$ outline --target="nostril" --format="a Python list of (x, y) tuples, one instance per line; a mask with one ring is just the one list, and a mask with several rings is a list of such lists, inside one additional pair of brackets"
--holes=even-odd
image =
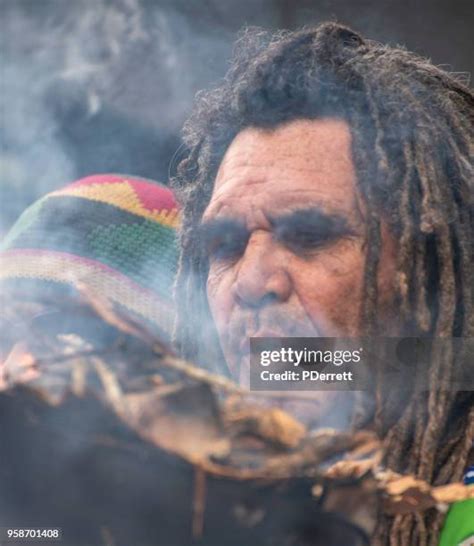
[(240, 304), (252, 309), (259, 309), (267, 306), (277, 302), (280, 298), (276, 292), (271, 291), (266, 293), (261, 297), (244, 297), (237, 291), (237, 299)]
[(273, 304), (279, 300), (279, 298), (276, 292), (271, 291), (267, 293), (261, 298), (259, 306), (262, 307)]

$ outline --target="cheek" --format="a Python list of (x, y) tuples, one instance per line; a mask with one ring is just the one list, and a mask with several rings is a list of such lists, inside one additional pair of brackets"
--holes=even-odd
[(225, 324), (232, 311), (232, 288), (234, 276), (231, 271), (221, 271), (211, 267), (209, 273), (206, 287), (207, 293), (207, 297), (212, 316), (219, 331), (221, 326)]
[[(329, 336), (347, 335), (352, 336), (360, 335), (361, 329), (360, 319), (363, 301), (363, 281), (365, 265), (365, 252), (360, 244), (349, 246), (337, 252), (321, 254), (313, 260), (294, 267), (293, 277), (299, 300), (316, 327)], [(380, 257), (378, 277), (379, 319), (390, 318), (394, 308), (397, 247), (396, 241), (388, 234), (387, 229), (382, 226), (382, 253)]]
[(359, 317), (362, 297), (364, 262), (364, 257), (361, 249), (351, 249), (351, 251), (335, 255), (325, 254), (296, 268), (293, 277), (295, 281), (295, 290), (303, 307), (317, 329), (325, 335), (329, 336), (346, 335), (356, 335), (359, 325)]

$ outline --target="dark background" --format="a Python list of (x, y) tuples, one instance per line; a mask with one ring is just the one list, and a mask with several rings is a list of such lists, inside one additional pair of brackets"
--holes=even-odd
[(135, 174), (166, 182), (173, 157), (178, 149), (180, 128), (190, 110), (195, 93), (217, 81), (224, 74), (237, 32), (244, 24), (273, 28), (294, 28), (331, 19), (348, 24), (370, 38), (392, 44), (400, 44), (432, 59), (434, 63), (461, 74), (467, 80), (474, 70), (474, 6), (472, 1), (426, 0), (114, 0), (0, 0), (1, 69), (1, 134), (2, 148), (0, 163), (1, 235), (27, 205), (43, 194), (87, 174), (106, 172)]

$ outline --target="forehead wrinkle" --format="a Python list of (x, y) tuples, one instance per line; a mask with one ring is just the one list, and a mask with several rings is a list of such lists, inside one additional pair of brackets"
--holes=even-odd
[[(245, 179), (241, 180), (234, 176), (232, 180), (225, 181), (220, 187), (215, 187), (214, 191), (211, 197), (210, 204), (214, 201), (216, 202), (222, 199), (230, 200), (242, 197), (242, 195), (247, 196), (249, 192), (249, 187), (252, 188), (267, 184), (271, 185), (275, 195), (281, 193), (286, 195), (290, 198), (296, 195), (303, 194), (316, 195), (319, 197), (313, 201), (314, 205), (323, 208), (324, 205), (332, 204), (336, 204), (340, 199), (332, 195), (327, 195), (327, 188), (322, 187), (316, 180), (311, 187), (302, 188), (295, 183), (296, 187), (292, 188), (290, 193), (287, 188), (281, 188), (280, 184), (286, 182), (287, 176), (280, 180), (276, 179), (269, 181), (262, 178)], [(265, 199), (269, 199), (268, 194)], [(227, 184), (231, 185), (230, 189)]]
[[(248, 189), (245, 185), (244, 192), (238, 192), (230, 195), (221, 193), (212, 198), (202, 217), (203, 221), (210, 218), (223, 219), (235, 219), (249, 223), (242, 218), (246, 215), (252, 218), (266, 219), (262, 222), (256, 222), (252, 220), (251, 224), (271, 225), (270, 218), (282, 217), (310, 209), (318, 210), (323, 216), (338, 216), (349, 220), (353, 217), (357, 224), (364, 220), (359, 211), (356, 199), (350, 210), (340, 206), (338, 200), (321, 198), (325, 195), (312, 189), (299, 189), (289, 194), (283, 202), (277, 203), (268, 200), (267, 194), (261, 204), (254, 200), (242, 201), (242, 193), (248, 194)], [(319, 198), (301, 201), (291, 199), (294, 195), (317, 194)], [(283, 195), (288, 191), (282, 190)]]
[[(304, 162), (296, 170), (302, 171), (304, 170), (321, 171), (334, 169), (334, 157), (328, 162), (327, 155), (333, 155), (334, 145), (331, 132), (318, 130), (318, 137), (314, 141), (318, 147), (311, 147), (313, 152), (309, 154), (305, 140), (313, 141), (310, 121), (308, 134), (304, 135), (303, 142), (300, 141), (301, 136), (298, 132), (298, 139), (290, 141), (282, 141), (283, 130), (287, 133), (288, 129), (292, 132), (300, 126), (309, 125), (304, 122), (296, 121), (286, 127), (281, 127), (269, 131), (253, 128), (244, 130), (235, 137), (226, 152), (219, 168), (220, 171), (225, 171), (228, 167), (235, 168), (243, 167), (264, 168), (274, 166), (298, 156)], [(352, 167), (353, 162), (351, 144), (351, 135), (348, 128), (344, 126), (344, 132), (340, 137), (343, 141), (342, 149), (338, 149), (337, 163)], [(252, 143), (257, 137), (261, 146), (257, 153)], [(335, 125), (345, 125), (344, 122), (336, 121)], [(284, 165), (291, 169), (295, 168), (291, 165)], [(303, 164), (308, 164), (307, 169)]]
[[(214, 191), (228, 184), (238, 184), (242, 183), (251, 184), (256, 184), (277, 181), (281, 176), (282, 168), (286, 172), (308, 175), (311, 177), (325, 176), (330, 171), (334, 171), (334, 165), (310, 164), (311, 158), (308, 158), (307, 165), (295, 165), (292, 161), (286, 162), (280, 156), (279, 160), (264, 162), (260, 159), (258, 163), (247, 163), (244, 165), (229, 165), (232, 174), (228, 176), (226, 171), (219, 169), (215, 180)], [(263, 170), (262, 176), (255, 177), (255, 171)], [(294, 159), (294, 154), (288, 154), (287, 159)]]
[[(203, 218), (209, 216), (220, 216), (223, 208), (231, 208), (234, 201), (237, 201), (237, 206), (235, 207), (235, 211), (241, 211), (242, 198), (248, 197), (249, 191), (249, 186), (252, 188), (267, 183), (267, 181), (263, 178), (255, 178), (251, 179), (234, 181), (235, 175), (233, 177), (219, 186), (216, 182), (209, 202), (203, 214)], [(248, 203), (244, 202), (246, 204), (248, 209)], [(227, 186), (231, 184), (230, 188)]]
[[(281, 170), (288, 172), (314, 176), (322, 176), (338, 168), (344, 162), (352, 168), (351, 158), (341, 154), (335, 164), (333, 160), (329, 163), (323, 157), (318, 161), (312, 156), (302, 152), (297, 154), (293, 151), (279, 151), (275, 158), (275, 149), (269, 150), (274, 155), (260, 154), (257, 158), (253, 159), (255, 152), (241, 153), (224, 157), (216, 175), (214, 186), (214, 192), (220, 187), (232, 183), (236, 184), (243, 183), (256, 184), (278, 178)], [(295, 164), (294, 159), (298, 155), (303, 159), (304, 163)], [(255, 171), (263, 171), (262, 175), (255, 179)], [(246, 172), (250, 170), (251, 176)], [(230, 176), (227, 175), (230, 169)]]
[[(331, 178), (335, 169), (333, 163), (330, 167), (323, 165), (310, 165), (306, 166), (296, 165), (292, 161), (280, 163), (276, 161), (263, 165), (261, 161), (254, 164), (247, 164), (238, 169), (232, 167), (228, 173), (219, 169), (215, 180), (211, 200), (220, 196), (221, 192), (226, 191), (237, 194), (248, 193), (247, 187), (256, 187), (263, 184), (271, 184), (277, 192), (280, 184), (284, 184), (295, 175), (300, 175), (293, 182), (297, 187), (294, 191), (310, 193), (319, 192), (324, 195), (328, 192), (324, 182), (327, 177)], [(309, 185), (311, 187), (304, 188), (298, 187), (302, 183)], [(295, 158), (290, 153), (287, 158)]]

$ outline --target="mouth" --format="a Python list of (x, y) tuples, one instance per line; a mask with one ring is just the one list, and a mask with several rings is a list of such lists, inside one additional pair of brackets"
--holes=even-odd
[(307, 327), (303, 335), (303, 328), (296, 329), (294, 326), (284, 331), (273, 328), (261, 328), (254, 332), (250, 331), (241, 336), (235, 346), (239, 348), (234, 353), (237, 357), (237, 361), (234, 374), (241, 386), (249, 387), (251, 357), (250, 352), (250, 338), (274, 338), (278, 339), (298, 336), (302, 337), (310, 335), (314, 336), (318, 336), (317, 332), (313, 331), (309, 333)]
[(275, 330), (265, 329), (266, 330), (261, 329), (254, 333), (250, 333), (242, 337), (239, 344), (239, 352), (244, 356), (249, 353), (250, 349), (250, 338), (276, 338), (291, 337), (291, 334), (282, 333)]
[(245, 333), (241, 336), (238, 345), (238, 349), (241, 355), (245, 355), (249, 353), (250, 349), (250, 338), (281, 338), (304, 337), (322, 337), (322, 333), (314, 328), (314, 326), (308, 327), (308, 325), (290, 324), (286, 329), (268, 328), (260, 328), (258, 331)]

